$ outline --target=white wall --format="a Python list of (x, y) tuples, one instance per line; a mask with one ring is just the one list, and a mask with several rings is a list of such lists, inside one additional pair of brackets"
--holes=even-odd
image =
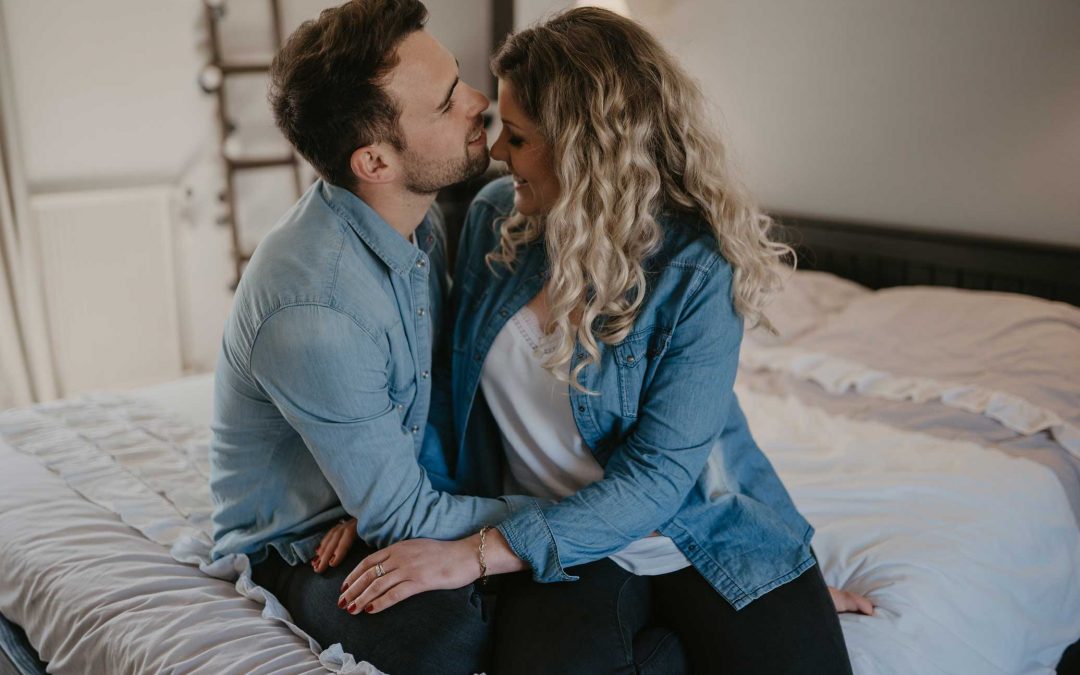
[(178, 253), (176, 270), (183, 364), (190, 371), (204, 371), (213, 365), (224, 319), (231, 304), (232, 267), (228, 231), (214, 223), (212, 208), (222, 173), (216, 165), (217, 132), (212, 99), (198, 92), (195, 77), (207, 59), (199, 44), (204, 39), (201, 1), (149, 3), (138, 0), (97, 0), (83, 4), (61, 0), (2, 0), (15, 93), (15, 107), (29, 189), (33, 195), (147, 185), (174, 186), (177, 195), (173, 234)]
[[(231, 305), (234, 272), (229, 229), (215, 223), (221, 210), (216, 197), (223, 184), (214, 100), (197, 89), (196, 76), (209, 58), (202, 0), (169, 0), (165, 2), (138, 0), (0, 0), (8, 35), (4, 36), (13, 71), (15, 109), (29, 187), (33, 195), (151, 185), (172, 185), (175, 191), (174, 220), (182, 359), (189, 373), (213, 369), (223, 324)], [(477, 38), (488, 33), (491, 20), (487, 0), (429, 0), (430, 30), (460, 57), (463, 79), (481, 88), (487, 85), (488, 38)], [(229, 0), (222, 41), (230, 57), (270, 58), (268, 0)], [(286, 31), (340, 0), (283, 0)], [(253, 93), (254, 105), (262, 105), (263, 91)]]
[[(746, 179), (767, 207), (796, 213), (867, 220), (1080, 245), (1080, 4), (1072, 0), (768, 0), (627, 0), (631, 10), (677, 53), (714, 102)], [(223, 322), (230, 306), (233, 276), (228, 229), (215, 224), (221, 176), (212, 99), (197, 90), (194, 78), (207, 59), (201, 0), (93, 0), (0, 0), (14, 82), (16, 111), (28, 181), (33, 193), (170, 184), (177, 190), (175, 229), (183, 362), (190, 371), (212, 368)], [(430, 30), (460, 56), (463, 79), (479, 87), (487, 81), (488, 0), (430, 0)], [(528, 23), (567, 3), (548, 0), (516, 0), (517, 25)], [(288, 27), (337, 0), (285, 0)], [(229, 0), (241, 30), (263, 0)], [(266, 34), (248, 26), (249, 43), (239, 39), (239, 48), (257, 51)]]
[(736, 152), (761, 200), (774, 209), (798, 212), (1080, 245), (1080, 4), (1072, 0), (904, 0), (850, 0), (763, 2), (731, 0), (722, 2), (676, 2), (656, 19), (657, 29), (720, 106)]
[[(627, 0), (631, 11), (680, 57), (714, 104), (744, 177), (765, 206), (781, 211), (1068, 244), (1080, 245), (1080, 4), (1074, 0), (683, 0)], [(568, 2), (518, 0), (516, 22), (521, 26)]]

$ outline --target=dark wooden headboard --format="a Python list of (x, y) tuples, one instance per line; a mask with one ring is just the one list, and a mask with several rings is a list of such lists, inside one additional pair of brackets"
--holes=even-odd
[(786, 215), (775, 215), (781, 226), (781, 238), (795, 249), (799, 257), (799, 268), (826, 271), (875, 289), (903, 285), (928, 285), (1022, 293), (1080, 306), (1080, 248), (1045, 245), (994, 238), (942, 233)]
[[(994, 238), (916, 230), (872, 224), (829, 220), (773, 213), (780, 226), (779, 236), (797, 251), (799, 268), (829, 272), (874, 289), (906, 285), (928, 285), (1022, 293), (1080, 306), (1080, 248), (1045, 245)], [(447, 222), (451, 258), (455, 252), (458, 234), (469, 202), (479, 189), (499, 173), (493, 168), (487, 174), (444, 190), (438, 198)]]

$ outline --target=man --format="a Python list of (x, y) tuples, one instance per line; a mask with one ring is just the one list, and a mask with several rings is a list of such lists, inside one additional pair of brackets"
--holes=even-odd
[(252, 559), (254, 580), (274, 593), (299, 625), (324, 647), (340, 641), (346, 650), (388, 672), (480, 672), (489, 634), (481, 605), (470, 588), (429, 593), (404, 601), (398, 610), (354, 616), (336, 607), (344, 576), (372, 549), (359, 544), (324, 576), (327, 560), (307, 565), (325, 530), (347, 514), (357, 518), (357, 535), (375, 548), (408, 538), (456, 539), (507, 518), (516, 499), (464, 498), (436, 491), (419, 463), (431, 392), (432, 353), (446, 281), (443, 239), (433, 201), (439, 189), (483, 172), (489, 161), (481, 116), (489, 101), (459, 79), (455, 58), (423, 29), (427, 10), (418, 0), (354, 0), (300, 26), (274, 60), (271, 71), (271, 102), (279, 128), (321, 176), (258, 248), (239, 284), (216, 373), (210, 484), (215, 501), (213, 556), (244, 552)]

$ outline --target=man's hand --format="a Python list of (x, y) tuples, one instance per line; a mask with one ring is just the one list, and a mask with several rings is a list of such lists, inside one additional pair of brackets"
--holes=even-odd
[(321, 573), (329, 567), (337, 567), (345, 558), (347, 553), (358, 538), (356, 529), (357, 521), (354, 517), (338, 523), (325, 534), (311, 561), (313, 569), (316, 573)]
[(830, 596), (836, 609), (837, 613), (846, 613), (853, 612), (871, 616), (874, 614), (874, 605), (869, 599), (861, 595), (851, 592), (837, 589), (830, 586), (828, 589)]

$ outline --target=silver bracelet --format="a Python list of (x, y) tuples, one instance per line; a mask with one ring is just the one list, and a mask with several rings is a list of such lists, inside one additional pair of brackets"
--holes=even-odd
[(492, 529), (492, 526), (483, 526), (479, 532), (480, 540), (478, 550), (478, 559), (481, 572), (479, 579), (482, 584), (486, 585), (487, 579), (487, 566), (484, 553), (486, 531)]

